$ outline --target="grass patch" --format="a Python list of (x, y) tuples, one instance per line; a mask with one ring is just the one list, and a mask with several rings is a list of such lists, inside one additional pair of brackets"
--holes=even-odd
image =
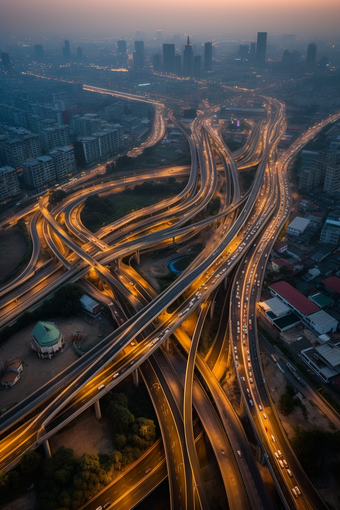
[[(4, 284), (10, 281), (20, 274), (24, 268), (28, 263), (31, 257), (33, 248), (32, 241), (24, 220), (20, 219), (17, 223), (12, 232), (17, 235), (21, 235), (24, 240), (26, 246), (25, 251), (21, 259), (16, 267), (0, 281), (0, 283)], [(11, 240), (7, 241), (0, 237), (0, 252), (4, 254), (8, 252), (11, 253)]]

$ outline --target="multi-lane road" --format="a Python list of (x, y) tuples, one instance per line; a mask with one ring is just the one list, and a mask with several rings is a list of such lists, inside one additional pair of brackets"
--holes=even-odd
[[(208, 107), (188, 127), (182, 124), (162, 101), (87, 86), (85, 90), (155, 103), (154, 123), (149, 137), (141, 148), (132, 150), (131, 156), (137, 156), (143, 148), (156, 144), (164, 137), (167, 116), (182, 132), (189, 144), (192, 168), (160, 169), (82, 188), (70, 195), (52, 211), (47, 207), (48, 195), (39, 200), (39, 210), (34, 206), (27, 210), (33, 247), (31, 261), (19, 276), (0, 291), (0, 326), (4, 326), (66, 282), (80, 280), (92, 268), (111, 290), (112, 300), (87, 284), (86, 289), (109, 308), (118, 327), (96, 347), (34, 394), (1, 417), (0, 469), (9, 469), (17, 463), (24, 451), (37, 447), (112, 389), (131, 373), (139, 370), (153, 402), (160, 426), (162, 441), (145, 453), (132, 469), (128, 480), (125, 474), (89, 504), (92, 509), (98, 503), (110, 501), (112, 508), (133, 508), (168, 476), (171, 507), (191, 510), (196, 504), (205, 510), (211, 507), (211, 497), (204, 484), (196, 447), (195, 422), (210, 443), (221, 474), (221, 483), (230, 508), (271, 508), (272, 504), (241, 423), (213, 371), (218, 358), (229, 359), (225, 368), (235, 370), (243, 400), (270, 475), (285, 508), (327, 508), (303, 471), (291, 448), (272, 405), (263, 376), (258, 347), (256, 309), (269, 252), (289, 214), (292, 200), (287, 174), (288, 166), (299, 150), (329, 122), (336, 120), (339, 116), (331, 116), (305, 133), (278, 160), (277, 146), (285, 130), (285, 106), (275, 99), (262, 97), (267, 113), (259, 123), (248, 122), (249, 135), (243, 148), (233, 155), (212, 121), (218, 110), (218, 106)], [(96, 193), (117, 193), (126, 187), (153, 179), (187, 177), (187, 184), (180, 194), (133, 213), (93, 233), (87, 230), (81, 222), (81, 210), (86, 197)], [(138, 265), (133, 269), (122, 262), (136, 253), (136, 259), (150, 251), (177, 243), (188, 247), (200, 237), (204, 240), (202, 251), (184, 272), (159, 296), (138, 273)], [(206, 361), (196, 352), (206, 320), (219, 287), (226, 295), (218, 336)], [(252, 186), (241, 195), (238, 173), (250, 167), (257, 167)], [(38, 268), (40, 241), (43, 235), (54, 258), (46, 265)], [(213, 217), (206, 214), (210, 201), (220, 196), (220, 209)], [(183, 323), (196, 323), (192, 339), (185, 331)], [(162, 353), (161, 348), (167, 350), (170, 338), (174, 341), (173, 352)], [(298, 484), (301, 494), (297, 497), (292, 490)], [(200, 421), (193, 422), (193, 408)], [(116, 271), (108, 269), (114, 261)], [(169, 313), (170, 304), (176, 309)], [(229, 350), (229, 357), (221, 356)]]

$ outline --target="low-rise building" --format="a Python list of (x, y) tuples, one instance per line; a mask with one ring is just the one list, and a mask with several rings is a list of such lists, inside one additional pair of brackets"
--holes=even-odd
[(326, 220), (323, 226), (320, 236), (320, 242), (323, 243), (327, 243), (336, 246), (339, 244), (340, 232), (340, 221), (338, 220), (326, 219)]
[(14, 386), (18, 381), (20, 378), (20, 373), (17, 373), (13, 371), (11, 371), (7, 373), (3, 375), (3, 376), (1, 379), (1, 385), (5, 386), (6, 388)]
[(100, 304), (96, 301), (87, 295), (85, 294), (80, 298), (80, 302), (83, 309), (86, 313), (92, 316), (96, 317), (100, 314), (101, 310)]
[(319, 310), (319, 311), (304, 317), (303, 321), (312, 329), (319, 335), (325, 334), (330, 332), (334, 333), (336, 330), (338, 325), (338, 321), (329, 314), (323, 310)]
[(55, 355), (60, 351), (62, 352), (65, 342), (62, 334), (57, 328), (53, 322), (40, 321), (36, 325), (32, 332), (31, 346), (33, 350), (37, 352), (38, 356), (42, 358), (50, 358)]
[(287, 229), (287, 233), (291, 235), (300, 236), (298, 235), (302, 234), (307, 227), (309, 225), (310, 221), (304, 218), (300, 217), (296, 217), (289, 225)]
[(273, 296), (277, 297), (293, 310), (299, 316), (303, 318), (319, 310), (319, 307), (300, 292), (293, 287), (285, 281), (274, 283), (269, 286), (269, 290)]
[(338, 377), (340, 373), (340, 350), (339, 346), (331, 343), (325, 343), (316, 347), (312, 347), (301, 351), (301, 358), (323, 382), (328, 383), (334, 378)]

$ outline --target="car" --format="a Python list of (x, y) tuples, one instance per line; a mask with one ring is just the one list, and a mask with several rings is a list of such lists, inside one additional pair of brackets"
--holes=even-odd
[(102, 384), (98, 387), (98, 391), (102, 390), (105, 386), (106, 385)]
[(259, 404), (259, 408), (261, 412), (263, 409), (261, 404)]
[(299, 495), (301, 495), (301, 491), (298, 486), (296, 486), (294, 487), (296, 491), (298, 494)]
[(250, 393), (250, 391), (247, 387), (246, 391), (249, 395)]
[(242, 454), (240, 450), (237, 450), (237, 453), (240, 458), (242, 457)]
[(113, 379), (114, 379), (119, 376), (119, 372), (118, 372), (113, 375)]
[(241, 379), (244, 383), (245, 381), (245, 377), (241, 377)]
[(290, 468), (289, 467), (287, 462), (284, 458), (283, 461), (283, 463), (286, 469)]
[(103, 506), (103, 510), (105, 510), (109, 508), (112, 504), (111, 502), (109, 502), (105, 503), (105, 505)]
[(282, 460), (279, 460), (278, 462), (282, 470), (283, 468), (284, 470), (284, 465)]
[(298, 494), (295, 488), (294, 487), (291, 489), (293, 494), (295, 498), (298, 498)]
[(249, 401), (249, 402), (251, 406), (253, 406), (253, 402), (251, 398)]
[(251, 384), (253, 384), (253, 380), (250, 376), (249, 380)]
[(168, 329), (166, 329), (164, 333), (164, 334), (168, 334), (170, 330)]
[(272, 434), (271, 437), (271, 438), (274, 443), (276, 442), (275, 438)]
[(263, 418), (266, 419), (267, 419), (267, 417), (265, 413), (263, 413)]
[(279, 456), (279, 458), (283, 458), (283, 456), (280, 450), (277, 450), (277, 452)]
[(148, 468), (145, 473), (147, 474), (151, 472), (151, 468)]
[(132, 365), (133, 365), (135, 361), (133, 361), (129, 364)]
[(278, 452), (275, 451), (274, 453), (275, 457), (279, 460), (280, 457), (279, 456)]
[(102, 510), (102, 506), (99, 506), (95, 509), (98, 510)]

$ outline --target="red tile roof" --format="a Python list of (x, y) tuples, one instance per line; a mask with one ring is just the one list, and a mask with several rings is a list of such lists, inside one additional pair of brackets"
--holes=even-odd
[(285, 281), (280, 281), (269, 286), (276, 292), (281, 296), (294, 307), (303, 315), (309, 315), (309, 314), (319, 310), (319, 307), (300, 292), (293, 287)]
[(339, 278), (335, 276), (331, 276), (321, 281), (322, 285), (323, 284), (332, 290), (340, 294), (340, 278)]

